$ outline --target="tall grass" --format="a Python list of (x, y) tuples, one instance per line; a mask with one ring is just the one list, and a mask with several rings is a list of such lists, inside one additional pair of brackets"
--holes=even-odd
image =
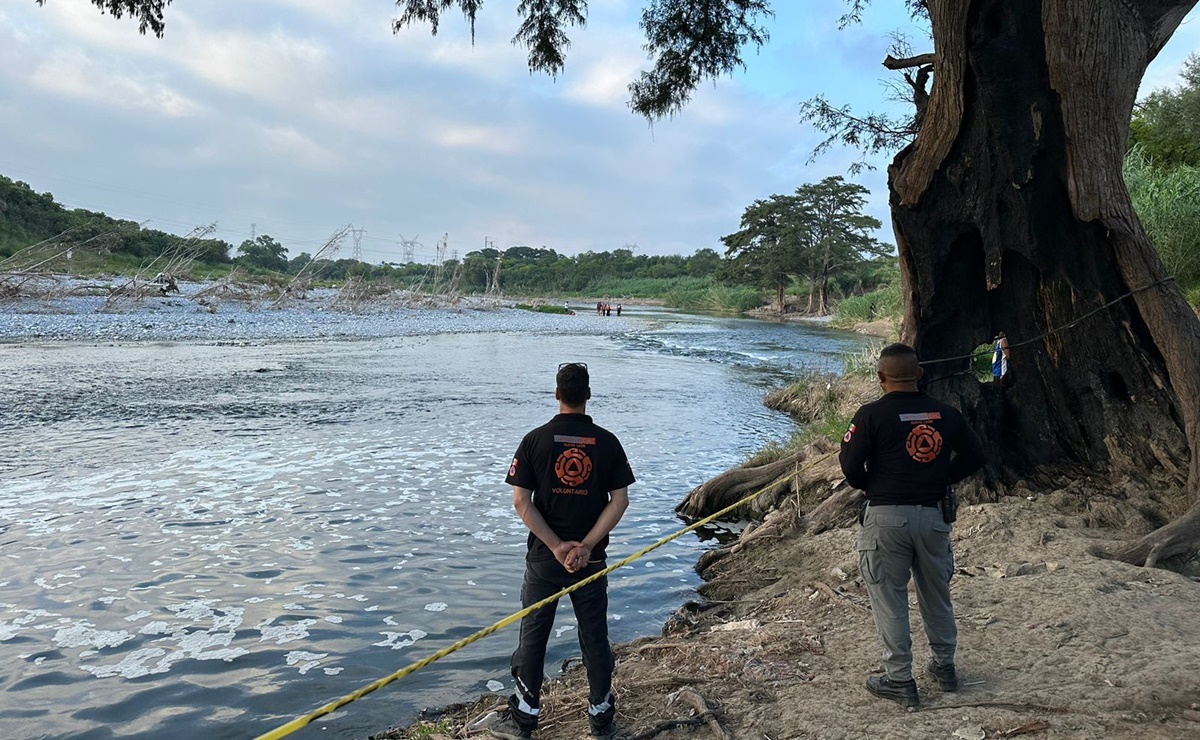
[(839, 302), (834, 309), (833, 325), (841, 327), (853, 326), (858, 323), (885, 318), (898, 319), (903, 313), (903, 298), (899, 281), (879, 288), (863, 295), (848, 297)]
[(1156, 167), (1139, 147), (1135, 147), (1126, 156), (1124, 163), (1124, 176), (1136, 211), (1149, 237), (1168, 270), (1184, 289), (1193, 305), (1197, 305), (1200, 297), (1200, 168), (1184, 166), (1168, 171)]
[(681, 289), (688, 290), (703, 288), (714, 284), (712, 277), (699, 277), (681, 276), (683, 277), (661, 278), (640, 277), (636, 278), (601, 278), (588, 283), (580, 294), (586, 296), (610, 296), (614, 298), (661, 298), (672, 291)]
[(694, 277), (686, 276), (670, 278), (606, 278), (590, 283), (582, 293), (589, 296), (608, 296), (628, 298), (658, 299), (675, 308), (698, 310), (742, 312), (763, 306), (762, 291), (749, 286), (727, 286), (719, 284), (711, 277)]
[(725, 286), (713, 284), (706, 287), (678, 288), (667, 293), (663, 300), (670, 306), (684, 309), (726, 312), (741, 312), (761, 307), (763, 303), (761, 290), (747, 286)]

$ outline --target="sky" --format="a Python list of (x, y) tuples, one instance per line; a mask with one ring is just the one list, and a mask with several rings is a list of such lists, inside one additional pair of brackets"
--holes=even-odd
[[(165, 38), (138, 35), (136, 22), (101, 14), (88, 0), (0, 0), (0, 171), (73, 208), (86, 208), (180, 235), (215, 222), (215, 236), (236, 246), (253, 234), (270, 234), (292, 253), (315, 252), (343, 225), (361, 229), (361, 258), (371, 263), (402, 261), (401, 239), (415, 240), (415, 260), (431, 263), (444, 236), (447, 258), (491, 245), (547, 247), (566, 255), (631, 247), (638, 254), (691, 254), (702, 248), (718, 249), (751, 201), (845, 172), (858, 153), (838, 149), (809, 161), (821, 134), (799, 119), (800, 104), (817, 93), (860, 110), (889, 110), (881, 65), (892, 30), (909, 28), (916, 52), (927, 50), (898, 1), (876, 0), (861, 25), (838, 31), (843, 0), (777, 0), (767, 47), (746, 53), (747, 70), (702, 87), (682, 114), (651, 124), (629, 111), (626, 85), (648, 66), (638, 21), (644, 0), (590, 0), (587, 28), (573, 30), (565, 71), (555, 79), (528, 71), (525, 50), (509, 42), (517, 28), (516, 0), (484, 4), (473, 41), (460, 13), (444, 15), (437, 37), (422, 25), (392, 33), (398, 10), (390, 0), (179, 0), (168, 8)], [(1200, 47), (1200, 10), (1195, 10), (1150, 68), (1142, 91), (1175, 84), (1185, 58)], [(877, 159), (878, 169), (847, 177), (872, 189), (868, 212), (887, 224), (886, 158)], [(338, 256), (351, 257), (353, 240), (345, 241)]]

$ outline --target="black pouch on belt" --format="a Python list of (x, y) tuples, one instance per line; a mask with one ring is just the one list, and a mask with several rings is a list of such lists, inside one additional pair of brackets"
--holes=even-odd
[(947, 486), (945, 493), (940, 502), (940, 507), (943, 517), (944, 523), (951, 524), (956, 521), (959, 502), (957, 496), (952, 487)]

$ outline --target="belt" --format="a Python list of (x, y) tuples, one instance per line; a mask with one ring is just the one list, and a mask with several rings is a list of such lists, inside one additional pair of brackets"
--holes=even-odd
[(925, 503), (900, 504), (879, 502), (868, 500), (867, 504), (869, 507), (880, 506), (919, 506), (927, 508), (938, 508), (939, 502)]

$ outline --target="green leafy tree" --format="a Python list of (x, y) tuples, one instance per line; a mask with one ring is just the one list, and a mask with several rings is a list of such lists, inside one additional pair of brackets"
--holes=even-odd
[(869, 190), (862, 185), (846, 182), (838, 175), (817, 183), (804, 185), (796, 191), (796, 196), (804, 208), (811, 212), (810, 246), (807, 256), (810, 289), (808, 311), (822, 315), (830, 313), (829, 288), (831, 279), (850, 272), (868, 256), (883, 256), (891, 251), (870, 235), (882, 227), (880, 220), (863, 214)]
[(297, 274), (312, 261), (312, 256), (307, 252), (302, 252), (288, 261), (287, 268), (287, 272), (293, 275)]
[(775, 292), (777, 310), (784, 313), (786, 290), (796, 276), (807, 277), (810, 286), (808, 312), (824, 315), (829, 312), (829, 282), (838, 274), (850, 271), (868, 255), (886, 254), (887, 250), (870, 235), (882, 226), (878, 220), (862, 213), (869, 191), (861, 185), (846, 182), (839, 176), (801, 186), (791, 195), (774, 195), (767, 199), (755, 201), (743, 214), (739, 231), (721, 238), (729, 256), (737, 263), (742, 275)]
[(1142, 156), (1155, 166), (1169, 169), (1184, 165), (1200, 168), (1200, 53), (1193, 53), (1185, 63), (1181, 84), (1175, 88), (1153, 91), (1135, 111), (1130, 126), (1130, 147), (1140, 149)]
[(797, 196), (773, 195), (768, 198), (754, 201), (743, 213), (739, 230), (720, 239), (726, 247), (726, 255), (735, 263), (725, 275), (733, 275), (759, 286), (774, 291), (777, 309), (781, 314), (785, 309), (785, 293), (794, 276), (802, 274), (809, 260), (813, 237), (812, 211), (808, 210)]
[(286, 248), (267, 234), (262, 234), (251, 240), (246, 240), (238, 247), (237, 251), (239, 256), (237, 261), (245, 265), (273, 271), (284, 272), (288, 270), (288, 262)]
[(687, 260), (686, 267), (686, 274), (693, 277), (704, 277), (714, 275), (721, 263), (721, 256), (714, 250), (710, 248), (703, 248), (696, 251), (694, 255)]

